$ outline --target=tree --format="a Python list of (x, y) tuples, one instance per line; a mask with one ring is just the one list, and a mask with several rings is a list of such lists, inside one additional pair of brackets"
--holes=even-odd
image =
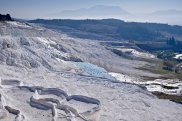
[(175, 45), (176, 43), (176, 41), (174, 37), (173, 36), (167, 40), (167, 44), (170, 45)]
[(11, 14), (7, 14), (6, 16), (6, 20), (7, 20), (11, 21), (12, 19), (10, 15)]
[(174, 70), (175, 64), (173, 62), (169, 61), (164, 61), (163, 64), (164, 65), (163, 69), (167, 70), (172, 71)]

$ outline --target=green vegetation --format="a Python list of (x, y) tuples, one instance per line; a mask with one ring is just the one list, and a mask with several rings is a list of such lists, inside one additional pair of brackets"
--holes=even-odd
[(163, 60), (174, 60), (174, 58), (173, 58), (175, 55), (173, 51), (157, 51), (154, 53), (158, 56), (157, 57)]
[[(182, 80), (182, 74), (176, 73), (174, 72), (176, 71), (172, 71), (166, 70), (162, 67), (164, 66), (163, 63), (164, 62), (158, 62), (154, 65), (156, 66), (146, 66), (138, 68), (138, 69), (148, 71), (156, 74), (160, 74), (162, 76), (159, 78), (166, 79), (172, 79), (177, 78), (181, 80)], [(143, 77), (147, 80), (154, 80), (158, 78), (155, 78)]]
[(182, 103), (182, 96), (172, 95), (165, 94), (161, 92), (154, 92), (152, 93), (158, 97), (158, 98), (163, 99), (168, 99), (175, 102)]
[(163, 69), (165, 70), (172, 71), (172, 73), (175, 69), (176, 63), (172, 61), (166, 60), (164, 61), (163, 62)]

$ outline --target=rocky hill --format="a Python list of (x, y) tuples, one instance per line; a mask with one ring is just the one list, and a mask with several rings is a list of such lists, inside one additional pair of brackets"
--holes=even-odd
[(12, 19), (10, 15), (11, 14), (3, 15), (0, 14), (0, 21), (12, 21)]

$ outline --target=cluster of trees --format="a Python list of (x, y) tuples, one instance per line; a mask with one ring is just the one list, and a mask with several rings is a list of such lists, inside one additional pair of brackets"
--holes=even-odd
[(174, 72), (179, 74), (182, 73), (182, 63), (178, 64), (172, 61), (167, 60), (163, 62), (163, 69), (170, 71), (174, 71)]
[(167, 40), (166, 44), (172, 46), (174, 46), (176, 48), (182, 48), (182, 41), (176, 40), (173, 36)]
[(161, 51), (157, 52), (157, 57), (163, 60), (171, 60), (172, 61), (174, 56), (175, 56), (174, 52), (172, 51), (162, 51), (160, 52)]
[(176, 45), (177, 42), (176, 41), (174, 37), (172, 37), (168, 39), (166, 43), (168, 44), (166, 45)]
[(182, 41), (180, 41), (176, 40), (173, 36), (169, 38), (168, 37), (166, 44), (169, 45), (178, 45), (176, 46), (181, 45), (182, 45)]
[(159, 54), (158, 55), (159, 58), (163, 59), (163, 69), (177, 73), (182, 73), (182, 62), (181, 64), (182, 61), (181, 60), (179, 61), (173, 58), (175, 55), (173, 52), (168, 51), (164, 52), (166, 51), (163, 52)]
[(4, 15), (0, 14), (0, 21), (12, 21), (12, 19), (10, 15), (11, 14), (8, 14)]
[(174, 71), (175, 69), (175, 63), (171, 61), (167, 61), (169, 60), (163, 62), (164, 67), (163, 68), (163, 69), (171, 71)]

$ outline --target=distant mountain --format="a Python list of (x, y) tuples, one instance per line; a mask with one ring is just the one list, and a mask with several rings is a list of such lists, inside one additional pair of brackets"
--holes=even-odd
[(54, 15), (59, 16), (63, 18), (110, 18), (114, 17), (112, 18), (121, 17), (123, 15), (129, 15), (130, 13), (118, 6), (112, 6), (96, 5), (98, 6), (94, 6), (89, 8), (84, 8), (73, 10), (65, 10), (59, 13), (58, 13)]
[(107, 19), (109, 18), (120, 19), (128, 21), (144, 22), (161, 23), (167, 23), (173, 25), (182, 25), (181, 18), (182, 20), (182, 10), (171, 9), (167, 10), (160, 10), (150, 13), (144, 13), (146, 14), (140, 13), (131, 13), (119, 6), (115, 6), (98, 5), (88, 8), (84, 8), (69, 10), (64, 10), (60, 12), (51, 14), (49, 14), (47, 18), (62, 19)]
[(163, 15), (172, 16), (173, 15), (182, 16), (182, 10), (170, 9), (168, 10), (163, 10), (157, 11), (152, 13), (151, 15)]

